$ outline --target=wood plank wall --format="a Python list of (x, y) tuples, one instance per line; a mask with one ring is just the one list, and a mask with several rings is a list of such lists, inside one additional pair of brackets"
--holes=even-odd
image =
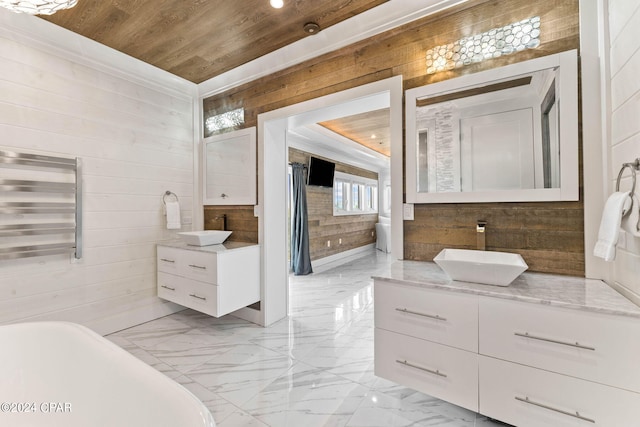
[[(83, 165), (83, 258), (73, 262), (68, 255), (0, 261), (0, 323), (42, 320), (62, 320), (80, 323), (104, 334), (168, 315), (183, 308), (156, 297), (156, 243), (176, 237), (175, 230), (167, 230), (162, 201), (164, 191), (169, 190), (178, 195), (184, 219), (193, 215), (193, 95), (196, 89), (190, 84), (171, 83), (160, 86), (153, 75), (136, 76), (115, 72), (110, 68), (57, 49), (48, 50), (45, 42), (4, 29), (0, 38), (0, 144), (3, 150), (68, 157), (80, 157)], [(15, 222), (19, 218), (3, 214), (0, 224)], [(122, 54), (121, 63), (129, 60)]]
[[(333, 189), (314, 186), (307, 186), (307, 195), (310, 253), (311, 259), (316, 260), (370, 244), (375, 243), (375, 225), (378, 220), (378, 214), (360, 215), (333, 216)], [(324, 157), (312, 155), (335, 163), (337, 171), (377, 180), (379, 174), (358, 168)], [(289, 161), (302, 163), (308, 165), (312, 154), (289, 147)], [(329, 241), (331, 246), (326, 246)]]
[(204, 230), (222, 230), (223, 226), (222, 215), (226, 215), (227, 230), (232, 230), (233, 232), (228, 239), (230, 241), (253, 243), (258, 243), (258, 218), (254, 216), (254, 210), (253, 206), (236, 205), (230, 205), (226, 206), (218, 205), (215, 206), (209, 205), (204, 207)]
[[(204, 100), (205, 118), (234, 108), (245, 107), (246, 126), (256, 126), (258, 114), (393, 76), (402, 75), (404, 90), (459, 76), (579, 47), (579, 0), (475, 0), (402, 26), (384, 33), (237, 87)], [(460, 204), (451, 206), (437, 205), (416, 205), (416, 220), (405, 222), (405, 259), (431, 260), (441, 247), (471, 247), (468, 234), (474, 227), (479, 211), (489, 222), (488, 248), (521, 253), (533, 271), (584, 276), (583, 202), (573, 203), (505, 203), (484, 205)], [(425, 55), (426, 49), (533, 16), (541, 16), (541, 44), (538, 48), (430, 76), (426, 75)], [(449, 216), (453, 208), (456, 214)]]

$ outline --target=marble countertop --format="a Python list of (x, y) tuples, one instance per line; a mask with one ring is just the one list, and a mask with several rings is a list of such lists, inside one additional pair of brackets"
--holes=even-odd
[(251, 247), (257, 247), (259, 244), (240, 242), (227, 242), (220, 244), (204, 246), (187, 245), (183, 240), (174, 240), (172, 241), (163, 242), (156, 244), (159, 246), (169, 247), (201, 252), (214, 253), (218, 253), (231, 250), (243, 249)]
[(391, 265), (390, 274), (386, 276), (374, 276), (376, 280), (428, 288), (447, 290), (486, 296), (595, 312), (640, 318), (640, 308), (602, 281), (569, 276), (528, 272), (523, 273), (508, 286), (504, 287), (472, 283), (453, 281), (433, 262), (404, 261), (397, 261)]

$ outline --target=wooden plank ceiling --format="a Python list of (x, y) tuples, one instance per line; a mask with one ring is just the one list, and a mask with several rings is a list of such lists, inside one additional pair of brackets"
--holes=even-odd
[(305, 23), (314, 22), (324, 29), (388, 1), (387, 0), (285, 0), (283, 9), (273, 9), (267, 0), (80, 0), (75, 7), (43, 18), (51, 22), (193, 82), (199, 83), (308, 36), (302, 29)]
[(390, 110), (387, 108), (332, 120), (319, 123), (318, 124), (330, 130), (382, 154), (386, 156), (390, 156)]

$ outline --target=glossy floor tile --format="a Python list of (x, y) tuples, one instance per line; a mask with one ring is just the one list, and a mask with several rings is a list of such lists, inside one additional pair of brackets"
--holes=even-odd
[(251, 426), (290, 427), (318, 427), (323, 426), (368, 427), (439, 426), (447, 427), (505, 426), (467, 410), (380, 378), (373, 374), (373, 283), (370, 276), (386, 274), (393, 259), (377, 250), (369, 255), (324, 272), (290, 277), (290, 316), (266, 329), (232, 316), (217, 319), (191, 310), (187, 310), (110, 335), (109, 339), (156, 369), (185, 386), (209, 407), (219, 427)]

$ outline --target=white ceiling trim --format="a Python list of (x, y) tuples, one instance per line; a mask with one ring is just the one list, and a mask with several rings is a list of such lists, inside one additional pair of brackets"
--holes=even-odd
[(198, 84), (198, 90), (200, 98), (205, 98), (305, 61), (365, 39), (442, 10), (463, 3), (468, 0), (391, 0), (387, 2), (330, 27), (313, 36), (309, 36), (250, 62)]
[(288, 119), (288, 127), (292, 129), (311, 124), (343, 118), (349, 116), (385, 109), (390, 107), (390, 99), (388, 91), (347, 101), (338, 105), (327, 108), (319, 108), (315, 110), (293, 116)]
[(358, 143), (333, 132), (317, 124), (310, 124), (305, 126), (293, 129), (287, 130), (287, 142), (289, 147), (296, 148), (317, 155), (321, 156), (353, 166), (380, 173), (390, 168), (390, 158), (381, 154)]

